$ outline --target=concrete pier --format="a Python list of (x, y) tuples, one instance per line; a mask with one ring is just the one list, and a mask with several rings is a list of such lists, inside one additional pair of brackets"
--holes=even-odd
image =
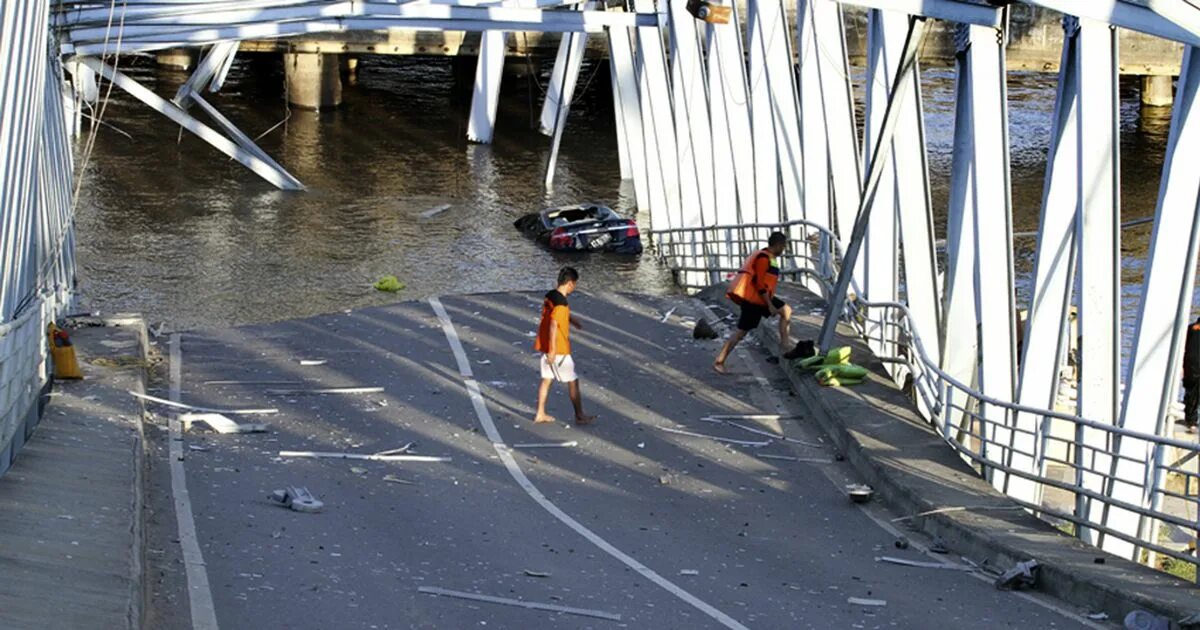
[(155, 52), (155, 60), (158, 66), (183, 71), (190, 71), (195, 67), (198, 57), (198, 53), (195, 49), (181, 48), (174, 48)]
[(342, 104), (342, 86), (339, 55), (319, 53), (285, 53), (284, 61), (287, 96), (289, 103), (297, 107), (315, 110), (334, 108)]
[(1141, 76), (1141, 102), (1142, 106), (1160, 107), (1173, 105), (1173, 77), (1168, 75)]

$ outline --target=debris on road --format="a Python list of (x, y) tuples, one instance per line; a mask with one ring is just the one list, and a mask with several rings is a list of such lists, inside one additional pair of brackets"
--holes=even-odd
[(710, 340), (719, 338), (718, 334), (711, 325), (704, 318), (697, 321), (693, 331), (693, 338), (695, 339)]
[(563, 613), (615, 621), (621, 621), (621, 615), (601, 611), (519, 600), (451, 590), (436, 587), (422, 586), (418, 588), (418, 592), (431, 595), (457, 598), (544, 611)]
[(726, 438), (676, 429), (668, 427), (658, 427), (659, 429), (667, 432), (676, 434), (709, 439), (727, 443), (757, 448), (768, 446), (770, 441), (749, 441)]
[(278, 409), (273, 408), (255, 409), (223, 409), (209, 408), (190, 405), (132, 391), (128, 391), (129, 394), (137, 398), (162, 405), (186, 410), (195, 412), (240, 415), (265, 415), (278, 413)]
[(358, 475), (363, 475), (367, 474), (368, 470), (366, 468), (358, 467), (351, 467), (350, 470), (353, 474)]
[(538, 571), (527, 569), (526, 568), (523, 572), (526, 576), (538, 578), (546, 578), (550, 577), (550, 573)]
[(801, 445), (819, 448), (823, 447), (823, 444), (814, 443), (788, 437), (782, 435), (748, 426), (728, 420), (723, 420), (724, 423), (739, 429), (756, 434), (791, 443), (801, 444)]
[(854, 597), (848, 597), (847, 603), (855, 605), (875, 607), (882, 607), (887, 605), (886, 600)]
[(1017, 564), (1012, 568), (1000, 575), (995, 581), (995, 585), (998, 589), (1005, 590), (1020, 590), (1024, 588), (1031, 588), (1035, 586), (1039, 566), (1036, 560), (1029, 560)]
[(903, 550), (909, 548), (910, 544), (909, 540), (902, 536), (897, 538), (894, 542), (894, 546), (899, 549)]
[[(921, 561), (917, 561), (887, 556), (875, 557), (875, 562), (881, 562), (912, 567), (966, 571), (973, 571), (973, 567), (968, 566)], [(899, 546), (899, 540), (897, 540), (897, 546)], [(907, 547), (907, 540), (904, 545)]]
[(804, 417), (800, 415), (766, 414), (710, 414), (702, 419), (709, 419), (717, 421), (742, 420), (753, 421), (766, 421), (789, 420), (801, 419)]
[(268, 389), (264, 392), (271, 395), (314, 395), (337, 394), (364, 394), (383, 393), (385, 388), (378, 386), (370, 386), (368, 387), (352, 387), (330, 388), (302, 389)]
[(1143, 610), (1136, 610), (1128, 613), (1123, 621), (1123, 627), (1127, 630), (1169, 630), (1171, 626), (1170, 620)]
[(377, 290), (385, 292), (397, 292), (406, 288), (406, 285), (393, 275), (387, 275), (382, 277), (373, 284), (373, 287)]
[(184, 413), (179, 418), (185, 431), (189, 430), (194, 423), (201, 422), (207, 425), (213, 430), (222, 434), (242, 434), (267, 432), (268, 425), (261, 423), (239, 423), (220, 413)]
[(452, 458), (446, 457), (377, 453), (371, 454), (304, 451), (279, 451), (278, 456), (284, 458), (324, 458), (395, 462), (449, 462)]
[(210, 450), (210, 448), (206, 446), (191, 444), (188, 445), (189, 450), (199, 452), (205, 452)]
[(523, 443), (513, 444), (511, 448), (522, 448), (526, 449), (541, 448), (566, 448), (579, 446), (577, 441), (564, 441), (562, 442), (536, 443)]
[(450, 209), (453, 206), (450, 204), (442, 204), (424, 211), (419, 214), (420, 218), (425, 219), (429, 219)]
[(865, 503), (871, 500), (873, 496), (873, 490), (870, 486), (863, 484), (848, 484), (846, 488), (847, 493), (851, 500), (856, 503)]
[(1108, 613), (1101, 612), (1096, 613), (1087, 614), (1087, 618), (1094, 621), (1105, 621), (1109, 619)]
[(679, 575), (684, 576), (697, 576), (701, 573), (697, 570), (693, 569), (684, 569), (679, 571)]
[(825, 458), (813, 458), (775, 455), (767, 454), (757, 454), (757, 456), (763, 459), (789, 461), (803, 463), (826, 464), (832, 464), (833, 460)]
[(301, 359), (298, 361), (300, 366), (321, 366), (326, 364), (328, 360), (322, 359)]
[(677, 310), (677, 307), (672, 307), (661, 317), (660, 322), (665, 324), (669, 320), (670, 316)]
[(418, 485), (412, 481), (403, 479), (398, 477), (393, 474), (387, 474), (382, 477), (382, 480), (386, 482), (395, 483), (406, 485)]
[(207, 380), (202, 382), (205, 385), (296, 385), (303, 384), (303, 381), (285, 380)]
[(289, 486), (285, 489), (275, 490), (272, 494), (268, 495), (268, 499), (276, 504), (298, 512), (315, 513), (323, 510), (323, 502), (317, 500), (307, 488)]

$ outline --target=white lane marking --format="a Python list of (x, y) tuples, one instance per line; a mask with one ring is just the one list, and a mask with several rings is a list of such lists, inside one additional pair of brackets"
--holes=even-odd
[(611, 544), (564, 512), (542, 494), (526, 476), (502, 439), (490, 414), (477, 382), (472, 376), (469, 362), (449, 315), (438, 298), (430, 298), (429, 302), (439, 319), (448, 342), (456, 359), (467, 390), (479, 420), (494, 449), (510, 475), (526, 493), (546, 511), (600, 549), (651, 581), (731, 630), (749, 630), (746, 626), (678, 586)]
[[(186, 576), (192, 624), (193, 630), (218, 630), (215, 608), (204, 561), (199, 545), (190, 498), (186, 483), (183, 455), (183, 441), (181, 423), (176, 415), (171, 415), (169, 422), (169, 466), (174, 507)], [(177, 333), (171, 335), (169, 361), (170, 379), (169, 400), (179, 402), (181, 390), (181, 335)]]
[[(746, 349), (744, 343), (738, 346), (735, 351), (741, 361), (745, 363), (771, 403), (781, 413), (785, 413), (786, 406), (771, 387), (760, 366)], [(1011, 594), (1091, 628), (1102, 630), (1104, 627), (1055, 603), (1023, 592), (1013, 591)], [(908, 538), (890, 523), (863, 506), (860, 511), (884, 531), (897, 538), (903, 537)], [(910, 541), (912, 547), (932, 559), (944, 564), (955, 565), (942, 555), (933, 553), (929, 549), (915, 541)], [(700, 308), (723, 329), (728, 329), (705, 302), (695, 300)], [(839, 491), (843, 490), (839, 480), (834, 477), (836, 471), (824, 467), (824, 475)], [(992, 578), (974, 572), (969, 575), (983, 582), (992, 583)], [(760, 345), (764, 345), (761, 339), (758, 339)]]

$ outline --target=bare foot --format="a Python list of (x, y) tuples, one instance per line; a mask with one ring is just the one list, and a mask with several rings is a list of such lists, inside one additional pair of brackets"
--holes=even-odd
[(580, 416), (577, 416), (575, 422), (578, 425), (589, 425), (595, 422), (598, 416), (592, 415), (584, 415)]
[(536, 416), (533, 421), (535, 423), (553, 423), (557, 421), (553, 416), (545, 415)]
[(719, 363), (715, 361), (712, 365), (714, 371), (718, 373), (723, 375), (727, 373), (725, 366), (723, 362)]

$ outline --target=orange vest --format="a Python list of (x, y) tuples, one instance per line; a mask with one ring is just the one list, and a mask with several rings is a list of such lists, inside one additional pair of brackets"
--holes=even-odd
[[(754, 304), (766, 307), (769, 298), (774, 296), (781, 271), (765, 248), (748, 257), (743, 267), (735, 276), (727, 293), (727, 297), (738, 304)], [(761, 257), (766, 257), (769, 263), (765, 277), (756, 277), (756, 264)], [(766, 295), (759, 293), (759, 286), (765, 287)]]

